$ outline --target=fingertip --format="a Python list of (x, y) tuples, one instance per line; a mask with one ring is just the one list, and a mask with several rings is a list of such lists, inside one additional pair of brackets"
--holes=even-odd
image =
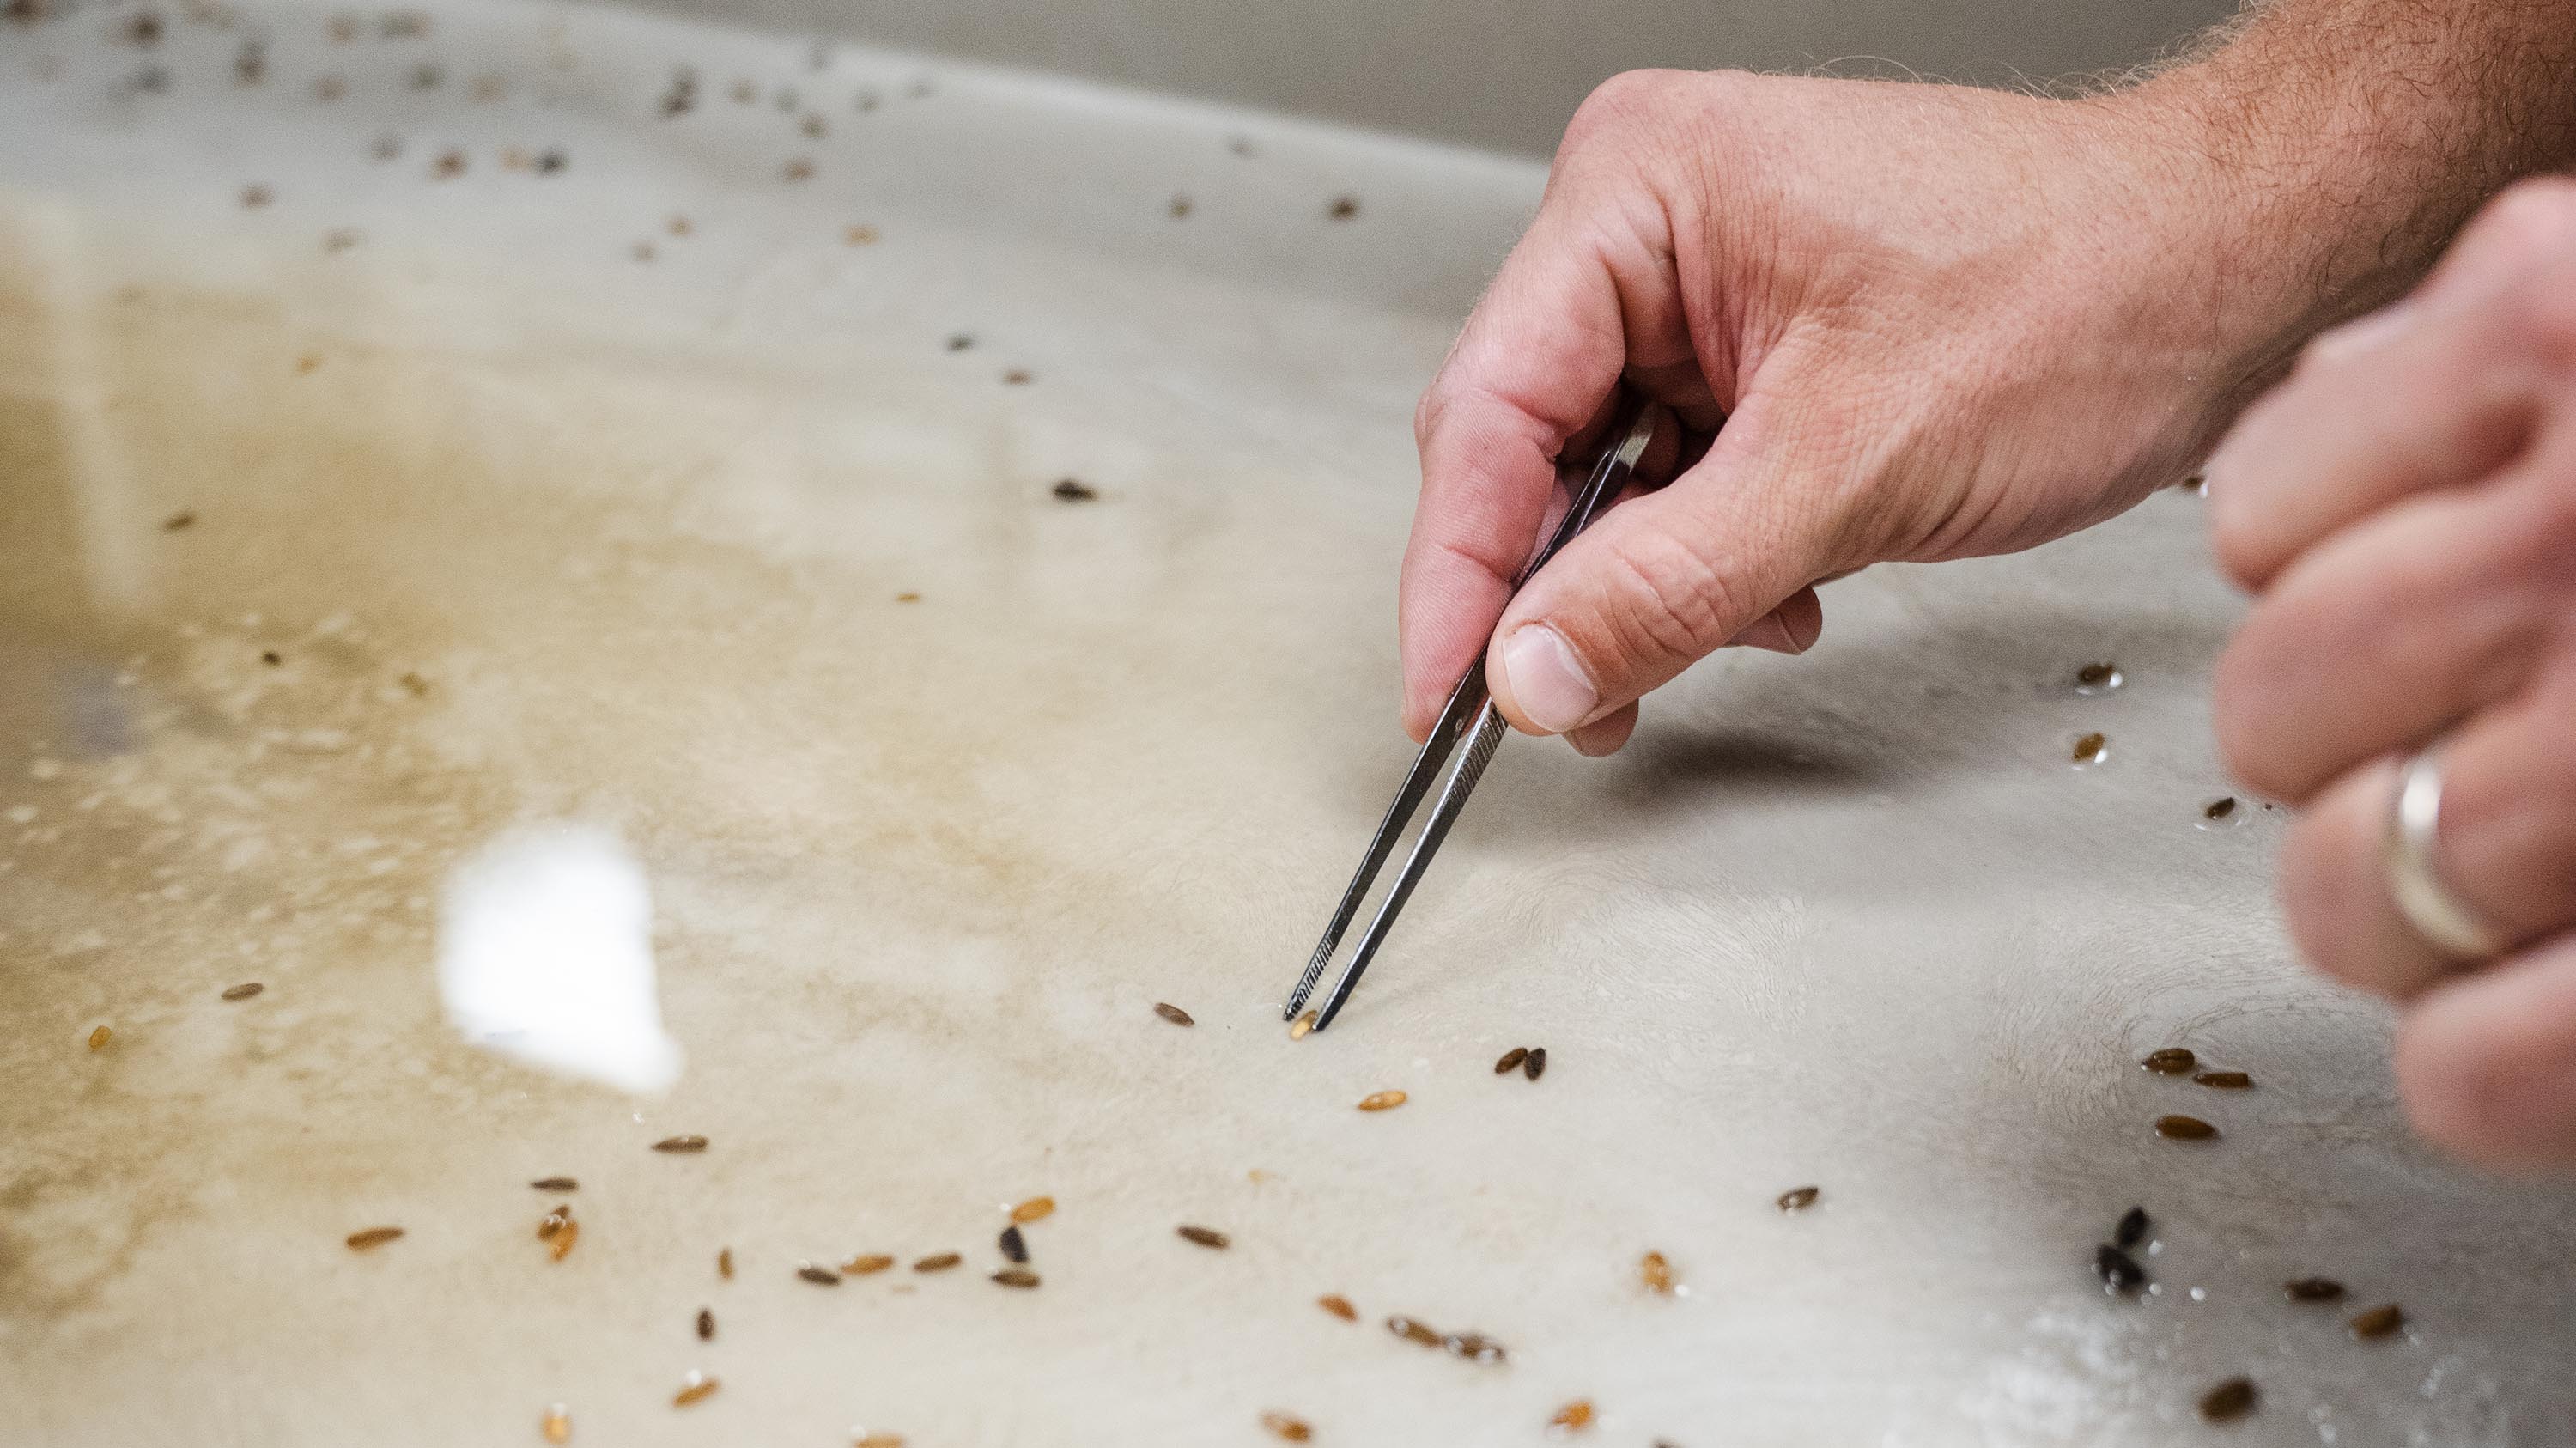
[(1639, 707), (1631, 703), (1599, 719), (1570, 731), (1564, 737), (1577, 752), (1587, 757), (1598, 758), (1614, 754), (1628, 742), (1639, 720)]
[(2576, 1165), (2576, 1026), (2576, 943), (2563, 939), (2552, 946), (2450, 981), (2425, 996), (2399, 1024), (2394, 1063), (2402, 1101), (2417, 1131), (2443, 1151), (2490, 1170), (2521, 1172)]

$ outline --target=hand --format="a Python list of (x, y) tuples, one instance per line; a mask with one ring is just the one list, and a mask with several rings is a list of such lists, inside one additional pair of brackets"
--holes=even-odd
[[(1502, 713), (1527, 733), (1566, 733), (1588, 754), (1617, 749), (1635, 722), (1637, 698), (1727, 643), (1803, 652), (1822, 627), (1813, 583), (1883, 560), (1949, 558), (2023, 548), (2110, 516), (2185, 473), (2315, 298), (2293, 294), (2313, 280), (2221, 183), (2190, 128), (2140, 92), (2073, 102), (1938, 86), (1643, 71), (1604, 84), (1569, 126), (1537, 218), (1475, 311), (1416, 414), (1424, 485), (1400, 589), (1408, 730), (1420, 739), (1456, 680), (1481, 651)], [(1504, 608), (1510, 580), (1537, 542), (1559, 455), (1598, 426), (1620, 380), (1677, 412), (1705, 450), (1670, 487), (1614, 508)], [(2284, 259), (2272, 272), (2227, 269), (2237, 247)]]
[[(2315, 340), (2288, 383), (2252, 409), (2208, 464), (2210, 507), (2220, 560), (2259, 600), (2217, 672), (2217, 726), (2231, 766), (2252, 789), (2305, 806), (2283, 850), (2281, 892), (2291, 931), (2308, 958), (2331, 975), (2405, 1002), (2396, 1063), (2406, 1107), (2427, 1137), (2463, 1156), (2491, 1166), (2576, 1165), (2576, 181), (2518, 186), (2486, 210), (2418, 294), (2386, 312)], [(2505, 958), (2463, 974), (2419, 939), (2390, 903), (2379, 862), (2401, 759), (2446, 734), (2438, 860), (2451, 891), (2520, 945)]]

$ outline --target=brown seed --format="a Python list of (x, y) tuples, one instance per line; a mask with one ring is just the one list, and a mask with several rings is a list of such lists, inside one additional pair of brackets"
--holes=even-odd
[(434, 180), (453, 179), (464, 174), (467, 167), (466, 156), (460, 151), (451, 149), (443, 153), (434, 160), (431, 173)]
[(1331, 1314), (1345, 1321), (1355, 1322), (1357, 1316), (1355, 1307), (1344, 1297), (1337, 1294), (1328, 1294), (1317, 1299), (1318, 1305)]
[(1443, 1344), (1450, 1353), (1480, 1363), (1498, 1363), (1506, 1360), (1507, 1353), (1503, 1345), (1480, 1333), (1466, 1332), (1448, 1336)]
[(2366, 1310), (2352, 1317), (2349, 1324), (2352, 1335), (2357, 1339), (2368, 1340), (2389, 1336), (2404, 1326), (2406, 1320), (2402, 1309), (2397, 1304), (2388, 1304)]
[(103, 1049), (110, 1041), (112, 1034), (111, 1028), (103, 1024), (94, 1028), (87, 1038), (87, 1046), (89, 1050), (95, 1052)]
[(2196, 1056), (2188, 1048), (2160, 1048), (2148, 1054), (2140, 1063), (2143, 1069), (2157, 1074), (2176, 1075), (2191, 1071), (2196, 1064)]
[(244, 187), (240, 194), (240, 204), (247, 209), (257, 209), (267, 206), (273, 200), (273, 193), (268, 186), (255, 184)]
[(844, 241), (848, 246), (864, 246), (873, 244), (880, 239), (880, 233), (876, 227), (868, 225), (853, 225), (845, 228)]
[(1529, 1053), (1526, 1047), (1514, 1047), (1497, 1059), (1493, 1069), (1495, 1074), (1506, 1074), (1520, 1066)]
[(2192, 1077), (2198, 1084), (2215, 1089), (2232, 1090), (2250, 1089), (2254, 1083), (2247, 1073), (2240, 1071), (2203, 1071)]
[(1815, 1202), (1820, 1194), (1820, 1188), (1813, 1186), (1802, 1186), (1783, 1193), (1776, 1201), (1777, 1208), (1784, 1213), (1802, 1210)]
[(535, 1189), (546, 1192), (562, 1192), (575, 1190), (578, 1184), (575, 1178), (564, 1176), (550, 1176), (533, 1181), (529, 1184)]
[(1311, 1441), (1313, 1431), (1307, 1423), (1291, 1415), (1275, 1411), (1265, 1411), (1260, 1416), (1260, 1424), (1274, 1435), (1284, 1440), (1301, 1443)]
[(2231, 795), (2214, 800), (2203, 807), (2204, 818), (2213, 822), (2224, 820), (2232, 816), (2237, 809), (2238, 801)]
[(2239, 1419), (2250, 1413), (2257, 1403), (2259, 1395), (2257, 1388), (2248, 1378), (2239, 1377), (2223, 1381), (2203, 1395), (2198, 1404), (2200, 1415), (2209, 1422), (2227, 1422)]
[(1315, 1029), (1318, 1018), (1318, 1011), (1310, 1009), (1299, 1016), (1290, 1025), (1288, 1029), (1289, 1038), (1293, 1041), (1303, 1039)]
[(807, 1262), (799, 1264), (796, 1275), (803, 1280), (817, 1285), (836, 1286), (842, 1281), (840, 1275), (827, 1267)]
[(720, 1277), (729, 1281), (734, 1275), (733, 1256), (729, 1248), (720, 1249), (717, 1258), (717, 1265)]
[(651, 1149), (666, 1153), (695, 1153), (704, 1151), (708, 1145), (708, 1138), (702, 1135), (686, 1134), (665, 1138), (654, 1143)]
[(1385, 1324), (1389, 1331), (1403, 1338), (1421, 1345), (1435, 1347), (1440, 1346), (1442, 1341), (1441, 1335), (1428, 1326), (1414, 1319), (1401, 1315), (1387, 1317)]
[(1175, 195), (1169, 204), (1169, 214), (1174, 219), (1183, 219), (1190, 215), (1193, 205), (1191, 199), (1185, 195)]
[(349, 1235), (346, 1239), (346, 1245), (352, 1250), (367, 1251), (391, 1242), (405, 1235), (405, 1229), (397, 1226), (384, 1226), (360, 1230)]
[(701, 1340), (712, 1340), (715, 1335), (715, 1319), (710, 1308), (701, 1308), (695, 1318), (695, 1329), (697, 1337)]
[(1023, 1224), (1043, 1219), (1055, 1210), (1056, 1203), (1051, 1196), (1038, 1196), (1026, 1200), (1011, 1209), (1010, 1218), (1012, 1222)]
[(2203, 1140), (2216, 1138), (2220, 1133), (2217, 1127), (2199, 1118), (2183, 1115), (2167, 1115), (2156, 1118), (2155, 1127), (2157, 1134), (2168, 1139), (2189, 1140)]
[(1019, 1289), (1033, 1289), (1040, 1285), (1039, 1275), (1025, 1268), (1013, 1267), (996, 1270), (991, 1275), (991, 1279), (998, 1284)]
[(542, 1436), (550, 1444), (561, 1445), (570, 1441), (572, 1428), (569, 1414), (561, 1403), (550, 1407), (541, 1420), (540, 1428)]
[(1186, 1027), (1194, 1025), (1194, 1019), (1184, 1010), (1168, 1003), (1157, 1003), (1154, 1007), (1155, 1014), (1173, 1024)]
[(1356, 198), (1345, 196), (1336, 199), (1330, 203), (1327, 214), (1330, 219), (1339, 221), (1352, 219), (1358, 214), (1359, 204)]
[(814, 164), (807, 158), (795, 158), (787, 162), (782, 169), (783, 179), (790, 182), (801, 182), (811, 178), (814, 173)]
[(1229, 1238), (1221, 1232), (1195, 1225), (1182, 1225), (1176, 1229), (1179, 1236), (1202, 1247), (1221, 1250), (1229, 1247)]
[(536, 1230), (536, 1236), (541, 1241), (550, 1240), (563, 1230), (571, 1220), (569, 1204), (559, 1205), (547, 1213), (540, 1221)]
[(854, 1439), (853, 1448), (905, 1448), (906, 1440), (902, 1435), (890, 1432), (876, 1431), (862, 1433)]
[(2076, 763), (2098, 762), (2106, 753), (2107, 737), (2099, 732), (2092, 732), (2079, 737), (2072, 746), (2069, 757)]
[(682, 1386), (675, 1395), (673, 1401), (675, 1407), (687, 1407), (699, 1402), (715, 1393), (720, 1386), (720, 1380), (706, 1376), (693, 1369), (684, 1380)]
[(192, 511), (183, 511), (174, 514), (165, 519), (162, 526), (165, 531), (175, 532), (184, 530), (194, 525), (198, 516)]
[(247, 982), (227, 988), (220, 993), (220, 999), (227, 1001), (240, 1001), (256, 996), (264, 990), (264, 984), (257, 982)]
[(1581, 1431), (1590, 1425), (1594, 1416), (1594, 1411), (1589, 1401), (1579, 1400), (1563, 1406), (1550, 1421), (1551, 1425), (1568, 1432)]
[(1026, 385), (1033, 381), (1033, 374), (1025, 369), (1010, 369), (1003, 374), (1001, 380), (1007, 385)]
[(1530, 1048), (1522, 1064), (1522, 1069), (1526, 1079), (1534, 1082), (1541, 1078), (1547, 1066), (1547, 1050), (1543, 1047)]
[(962, 1260), (961, 1254), (954, 1252), (947, 1252), (924, 1257), (915, 1261), (912, 1265), (915, 1272), (928, 1273), (949, 1270), (959, 1265)]
[(1055, 483), (1051, 490), (1053, 496), (1060, 501), (1071, 502), (1084, 502), (1096, 500), (1100, 495), (1096, 489), (1072, 477), (1066, 477)]
[(2329, 1303), (2341, 1300), (2345, 1294), (2345, 1288), (2340, 1282), (2320, 1277), (2308, 1277), (2287, 1282), (2284, 1287), (2285, 1295), (2294, 1302), (2307, 1303)]
[(1359, 1101), (1359, 1109), (1366, 1112), (1384, 1111), (1404, 1104), (1408, 1098), (1403, 1090), (1388, 1090), (1373, 1093)]
[(326, 76), (318, 80), (315, 87), (317, 99), (325, 103), (337, 102), (346, 94), (346, 83), (340, 77)]
[(851, 1275), (868, 1275), (889, 1269), (895, 1265), (895, 1260), (892, 1256), (883, 1254), (864, 1254), (853, 1258), (843, 1264), (841, 1271)]
[(2085, 687), (2098, 687), (2110, 682), (2118, 673), (2116, 665), (2106, 662), (2083, 665), (2078, 670), (2076, 676), (2078, 684)]
[(1648, 1291), (1659, 1294), (1669, 1294), (1673, 1288), (1673, 1278), (1669, 1262), (1660, 1251), (1647, 1251), (1640, 1261), (1640, 1277)]
[(1013, 1264), (1026, 1264), (1029, 1260), (1029, 1253), (1022, 1233), (1016, 1224), (1004, 1228), (998, 1238), (999, 1250)]
[(576, 1221), (567, 1220), (559, 1232), (554, 1235), (550, 1248), (551, 1260), (561, 1262), (573, 1248), (579, 1236), (580, 1224)]
[(649, 263), (656, 259), (658, 253), (654, 244), (648, 241), (638, 241), (631, 249), (634, 259), (640, 262)]
[(895, 594), (895, 601), (902, 603), (915, 603), (921, 601), (922, 595), (917, 591), (906, 591)]

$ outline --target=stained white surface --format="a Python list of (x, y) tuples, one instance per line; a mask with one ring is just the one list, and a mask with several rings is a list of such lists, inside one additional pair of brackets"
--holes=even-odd
[[(1537, 192), (1533, 166), (1005, 76), (587, 11), (441, 7), (426, 38), (330, 40), (324, 9), (260, 6), (132, 48), (106, 8), (0, 37), (0, 744), (0, 1440), (53, 1445), (529, 1442), (555, 1400), (584, 1444), (837, 1443), (856, 1422), (923, 1444), (1259, 1444), (1262, 1409), (1297, 1411), (1327, 1444), (1540, 1443), (1562, 1403), (1591, 1399), (1596, 1443), (2562, 1443), (2575, 1436), (2568, 1189), (2477, 1179), (2410, 1141), (2386, 1080), (2384, 1013), (2299, 971), (2266, 900), (2276, 811), (2213, 831), (2203, 676), (2239, 606), (2203, 563), (2198, 500), (2167, 492), (2112, 526), (2020, 559), (1874, 571), (1827, 589), (1827, 637), (1807, 659), (1723, 658), (1656, 699), (1634, 747), (1609, 763), (1512, 740), (1343, 1024), (1292, 1047), (1274, 1009), (1410, 753), (1394, 726), (1393, 578), (1411, 495), (1410, 401)], [(650, 1108), (480, 1056), (440, 1021), (432, 975), (438, 882), (511, 823), (572, 816), (615, 827), (652, 877), (664, 1002), (690, 1072)], [(2130, 1203), (2155, 1213), (2154, 1295), (2105, 1299), (2087, 1262)], [(2403, 1338), (2364, 1345), (2278, 1285), (2317, 1272), (2409, 1312)], [(1029, 1230), (1039, 1291), (986, 1283), (1005, 1204), (1042, 1192), (1061, 1205)], [(1502, 1369), (1415, 1349), (1375, 1325), (1397, 1311), (1509, 1344)], [(805, 1284), (796, 1262), (955, 1249), (966, 1269)], [(552, 1173), (577, 1175), (578, 1249), (556, 1264), (532, 1235)], [(2224, 1095), (2132, 1064), (2171, 1043), (2261, 1083)], [(2264, 1386), (2256, 1418), (2206, 1429), (2192, 1400), (2239, 1371)], [(1668, 1254), (1690, 1295), (1650, 1298), (1636, 1279), (1644, 1250)], [(2221, 1124), (2215, 1143), (2159, 1141), (2148, 1122), (2181, 1110)], [(1516, 1044), (1550, 1048), (1540, 1083), (1489, 1071)], [(678, 64), (698, 71), (696, 109), (657, 114)], [(247, 34), (269, 36), (262, 85), (233, 75)], [(2085, 697), (2073, 673), (2116, 660), (2124, 687)], [(692, 1368), (724, 1386), (685, 1411), (669, 1395)], [(381, 1223), (408, 1235), (361, 1257), (341, 1238)], [(1223, 1254), (1175, 1238), (1185, 1221), (1231, 1234)], [(2075, 769), (2071, 740), (2099, 729), (2108, 759)]]

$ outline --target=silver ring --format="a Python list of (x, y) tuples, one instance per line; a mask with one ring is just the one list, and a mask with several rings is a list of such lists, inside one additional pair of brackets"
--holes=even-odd
[(2440, 768), (2441, 746), (2437, 744), (2413, 757), (2403, 768), (2383, 852), (2384, 878), (2400, 915), (2427, 944), (2460, 961), (2483, 961), (2502, 956), (2513, 943), (2443, 882), (2436, 858), (2442, 787)]

